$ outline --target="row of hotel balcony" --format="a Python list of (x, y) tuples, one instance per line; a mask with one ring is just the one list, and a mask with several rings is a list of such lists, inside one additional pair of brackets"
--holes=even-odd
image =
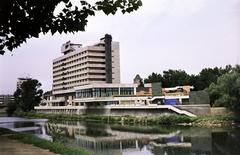
[(97, 54), (98, 55), (91, 54), (90, 55), (82, 57), (83, 58), (79, 58), (73, 61), (68, 62), (70, 63), (63, 61), (65, 62), (63, 62), (60, 64), (56, 66), (57, 65), (53, 66), (53, 68), (56, 72), (57, 71), (62, 69), (62, 67), (66, 67), (67, 68), (72, 67), (79, 64), (80, 60), (82, 62), (80, 63), (88, 62), (86, 61), (91, 62), (105, 62), (105, 56)]
[(78, 50), (75, 52), (71, 53), (67, 56), (65, 55), (61, 57), (54, 60), (53, 65), (54, 66), (56, 66), (62, 63), (68, 63), (72, 61), (74, 61), (78, 59), (87, 55), (92, 56), (105, 56), (105, 48), (103, 48), (87, 46), (86, 48), (81, 48), (80, 50), (82, 51), (78, 51)]
[[(63, 65), (60, 65), (56, 67), (53, 67), (54, 71), (58, 71), (64, 69), (71, 69), (72, 67), (76, 67), (76, 66), (86, 62), (95, 63), (99, 62), (100, 63), (105, 62), (105, 58), (100, 58), (102, 59), (98, 58), (84, 57), (84, 59), (77, 60), (72, 63), (69, 64), (63, 63)], [(81, 61), (81, 63), (78, 62)]]
[(104, 81), (106, 77), (105, 73), (101, 73), (105, 75), (98, 75), (94, 74), (96, 75), (86, 74), (88, 73), (84, 74), (83, 76), (79, 76), (78, 78), (78, 75), (75, 79), (72, 75), (72, 77), (68, 79), (64, 78), (60, 81), (54, 82), (54, 86), (56, 86), (64, 83), (66, 84), (77, 81), (82, 80), (88, 78), (86, 79), (91, 79), (95, 78), (100, 79), (104, 79)]
[(100, 68), (104, 68), (106, 67), (105, 63), (101, 62), (93, 63), (95, 62), (85, 62), (71, 67), (63, 67), (59, 70), (54, 70), (53, 73), (54, 76), (61, 74), (66, 70), (70, 72), (72, 71), (81, 69), (86, 68), (93, 68), (91, 67)]
[(74, 78), (84, 76), (87, 74), (85, 73), (89, 73), (90, 75), (93, 74), (101, 74), (101, 75), (105, 74), (105, 69), (93, 69), (85, 68), (81, 71), (68, 72), (68, 71), (62, 73), (62, 74), (58, 76), (54, 76), (53, 78), (53, 82), (55, 82), (60, 81), (64, 79), (68, 79), (73, 77)]

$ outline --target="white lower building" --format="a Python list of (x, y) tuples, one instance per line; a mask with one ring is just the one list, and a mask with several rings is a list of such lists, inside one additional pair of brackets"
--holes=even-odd
[(95, 83), (97, 84), (91, 84), (74, 87), (74, 93), (75, 93), (73, 98), (67, 100), (67, 102), (69, 102), (72, 104), (64, 105), (58, 104), (65, 101), (64, 97), (53, 98), (55, 97), (51, 96), (44, 100), (43, 101), (44, 104), (41, 104), (41, 106), (54, 107), (58, 106), (62, 107), (67, 106), (75, 107), (80, 106), (95, 106), (118, 105), (126, 105), (130, 106), (147, 105), (155, 105), (153, 104), (162, 105), (169, 105), (182, 104), (182, 100), (189, 100), (189, 95), (162, 96), (141, 96), (137, 95), (137, 85), (135, 84), (119, 84), (107, 83), (101, 84)]
[(75, 89), (76, 93), (76, 97), (74, 101), (76, 105), (84, 105), (88, 106), (95, 105), (113, 105), (140, 104), (145, 102), (147, 98), (148, 97), (142, 97), (136, 96), (136, 91), (137, 85), (135, 84), (89, 84), (91, 85), (87, 85), (76, 87)]

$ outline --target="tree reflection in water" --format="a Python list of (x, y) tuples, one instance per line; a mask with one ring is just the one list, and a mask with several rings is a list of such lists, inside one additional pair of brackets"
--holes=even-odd
[(67, 142), (68, 132), (66, 132), (66, 128), (62, 128), (60, 127), (55, 123), (47, 123), (46, 128), (47, 128), (47, 132), (50, 136), (51, 135), (53, 142), (65, 143)]

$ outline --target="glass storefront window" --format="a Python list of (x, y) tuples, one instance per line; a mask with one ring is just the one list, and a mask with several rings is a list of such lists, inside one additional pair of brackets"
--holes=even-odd
[(125, 88), (120, 88), (120, 95), (133, 95), (134, 93), (134, 88), (127, 87)]
[(120, 92), (119, 93), (119, 88), (117, 87), (114, 87), (110, 88), (94, 88), (79, 90), (76, 92), (76, 98), (83, 98), (100, 97), (110, 97), (120, 95), (134, 95), (134, 88), (130, 87), (122, 88), (120, 88)]

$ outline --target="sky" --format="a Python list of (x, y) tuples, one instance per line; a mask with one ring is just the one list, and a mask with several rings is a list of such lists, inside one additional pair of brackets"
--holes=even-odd
[(70, 40), (74, 43), (81, 43), (85, 46), (94, 44), (107, 33), (112, 35), (114, 41), (120, 41), (120, 57), (121, 79), (121, 83), (132, 83), (134, 76), (139, 73), (143, 79), (153, 72), (162, 73), (162, 71), (170, 69), (179, 69), (184, 70), (190, 74), (198, 74), (203, 68), (210, 67), (240, 64), (240, 0), (142, 0), (143, 6), (135, 12), (123, 15), (120, 12), (115, 15), (111, 15), (107, 16), (102, 13), (98, 13), (90, 18), (85, 32), (80, 32), (73, 34), (56, 34), (52, 36), (51, 34), (42, 35), (38, 38), (32, 38), (11, 53), (10, 52), (0, 57), (0, 94), (12, 94), (16, 89), (16, 82), (18, 77), (29, 77), (37, 79), (42, 83), (42, 88), (44, 91), (51, 90), (52, 86), (52, 60), (62, 55), (60, 51), (61, 45)]

